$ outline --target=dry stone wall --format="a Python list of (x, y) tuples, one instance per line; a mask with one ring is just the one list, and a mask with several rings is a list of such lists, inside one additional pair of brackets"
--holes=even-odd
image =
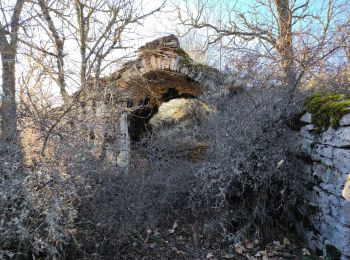
[(300, 169), (295, 184), (299, 193), (298, 202), (295, 209), (294, 215), (296, 219), (296, 226), (302, 237), (304, 237), (309, 247), (320, 255), (326, 255), (332, 259), (350, 259), (350, 114), (345, 115), (339, 122), (339, 127), (336, 129), (331, 128), (321, 133), (317, 132), (311, 120), (311, 114), (307, 113), (300, 117), (303, 125), (299, 133), (299, 143)]

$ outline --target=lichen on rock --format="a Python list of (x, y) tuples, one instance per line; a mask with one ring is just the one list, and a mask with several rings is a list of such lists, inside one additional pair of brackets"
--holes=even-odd
[(350, 112), (350, 95), (346, 94), (338, 93), (315, 93), (306, 99), (304, 106), (307, 111), (312, 114), (312, 122), (315, 126), (317, 132), (322, 132), (330, 127), (334, 128), (338, 127), (340, 119), (346, 114)]

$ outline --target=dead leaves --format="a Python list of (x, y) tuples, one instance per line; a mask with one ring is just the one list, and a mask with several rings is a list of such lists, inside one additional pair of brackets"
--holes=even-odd
[[(273, 243), (266, 245), (265, 250), (261, 250), (257, 249), (258, 241), (246, 241), (243, 243), (238, 243), (233, 246), (234, 250), (236, 254), (250, 260), (266, 260), (289, 259), (299, 259), (299, 257), (296, 253), (295, 255), (296, 249), (287, 238), (284, 238), (283, 243), (281, 243), (278, 241), (274, 241)], [(311, 254), (305, 247), (302, 251), (302, 255), (306, 256)]]
[(240, 255), (243, 255), (246, 251), (245, 247), (239, 243), (240, 244), (235, 244), (234, 247), (235, 252)]
[(168, 233), (171, 234), (175, 233), (175, 230), (178, 226), (177, 222), (178, 224), (178, 221), (175, 221), (172, 228), (168, 230)]
[(232, 244), (231, 246), (222, 248), (216, 248), (212, 246), (210, 249), (205, 247), (199, 248), (192, 243), (191, 236), (184, 236), (184, 232), (186, 229), (176, 220), (170, 229), (166, 229), (162, 231), (147, 229), (145, 231), (146, 238), (144, 242), (147, 246), (146, 253), (150, 254), (166, 256), (170, 259), (194, 259), (223, 260), (237, 259), (260, 260), (277, 260), (286, 259), (295, 260), (303, 258), (304, 259), (310, 259), (311, 254), (307, 249), (295, 246), (286, 238), (281, 241), (275, 241), (262, 248), (259, 239), (251, 240), (246, 239), (244, 242)]

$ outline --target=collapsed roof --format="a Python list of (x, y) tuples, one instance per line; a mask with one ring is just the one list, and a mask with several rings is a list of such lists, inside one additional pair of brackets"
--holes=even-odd
[(99, 85), (108, 86), (115, 90), (115, 93), (123, 97), (127, 97), (132, 102), (134, 106), (146, 103), (150, 105), (155, 105), (159, 106), (162, 102), (166, 102), (173, 98), (180, 97), (196, 97), (210, 88), (213, 88), (219, 75), (219, 71), (212, 67), (194, 62), (184, 50), (180, 46), (178, 38), (174, 35), (169, 35), (147, 43), (138, 50), (139, 54), (137, 59), (127, 62), (118, 70), (111, 75), (102, 79)]

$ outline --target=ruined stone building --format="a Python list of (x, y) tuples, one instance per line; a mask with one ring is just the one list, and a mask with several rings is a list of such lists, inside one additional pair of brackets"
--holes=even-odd
[[(110, 76), (96, 80), (81, 95), (81, 117), (89, 115), (88, 125), (90, 139), (94, 144), (94, 153), (104, 160), (105, 164), (116, 168), (115, 172), (127, 174), (132, 172), (129, 168), (131, 164), (146, 165), (145, 157), (134, 155), (135, 147), (153, 134), (166, 135), (171, 139), (173, 128), (180, 129), (182, 137), (173, 141), (175, 154), (185, 154), (187, 159), (196, 160), (209, 145), (206, 141), (189, 134), (196, 124), (216, 110), (204, 102), (206, 94), (212, 99), (229, 85), (223, 81), (219, 71), (211, 67), (194, 62), (180, 47), (179, 41), (173, 34), (151, 42), (140, 48), (138, 58), (128, 62)], [(295, 203), (290, 222), (308, 247), (320, 255), (335, 255), (342, 259), (350, 259), (350, 113), (341, 118), (337, 129), (329, 128), (321, 133), (316, 130), (311, 114), (307, 113), (301, 117), (302, 126), (300, 131), (295, 131), (295, 136), (291, 136), (299, 148), (297, 178), (294, 184), (295, 195)]]
[[(151, 42), (140, 48), (138, 58), (124, 64), (121, 69), (109, 76), (101, 79), (94, 85), (94, 89), (88, 89), (84, 95), (90, 95), (94, 93), (92, 98), (87, 98), (85, 109), (93, 115), (92, 131), (91, 135), (96, 141), (97, 147), (104, 147), (101, 153), (111, 165), (116, 165), (124, 171), (128, 171), (131, 143), (139, 142), (146, 133), (166, 122), (182, 121), (195, 109), (204, 113), (209, 113), (209, 108), (203, 103), (195, 99), (207, 92), (214, 90), (218, 83), (219, 77), (219, 71), (206, 65), (195, 63), (184, 50), (180, 48), (179, 40), (173, 34)], [(164, 104), (167, 109), (161, 109)], [(176, 101), (168, 102), (175, 99)]]

